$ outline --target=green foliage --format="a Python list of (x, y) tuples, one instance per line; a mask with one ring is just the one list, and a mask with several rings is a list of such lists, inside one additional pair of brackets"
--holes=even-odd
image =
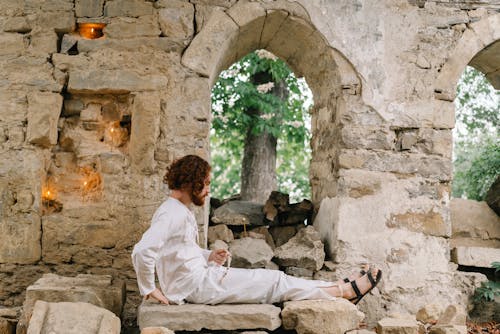
[[(500, 296), (500, 282), (489, 281), (485, 282), (482, 282), (480, 287), (475, 290), (474, 299), (477, 303), (482, 300), (489, 301), (493, 301), (496, 296)], [(500, 262), (494, 262), (490, 265), (495, 269), (495, 273), (500, 272)]]
[(480, 201), (484, 199), (488, 190), (500, 173), (500, 144), (497, 136), (487, 135), (483, 135), (477, 142), (462, 140), (455, 141), (454, 177), (452, 193), (454, 197), (464, 197)]
[[(240, 191), (240, 174), (245, 134), (249, 129), (256, 135), (266, 130), (278, 139), (277, 157), (277, 178), (279, 190), (290, 194), (293, 199), (309, 197), (310, 190), (308, 174), (310, 157), (309, 140), (310, 140), (308, 106), (305, 96), (308, 89), (304, 81), (297, 79), (285, 62), (262, 50), (249, 54), (234, 64), (227, 70), (222, 72), (212, 91), (212, 102), (213, 118), (210, 142), (212, 155), (213, 175), (211, 190), (214, 197), (225, 198)], [(280, 82), (285, 82), (288, 92), (288, 98), (284, 101), (272, 93), (270, 87)], [(250, 81), (253, 75), (262, 72), (270, 74), (272, 85), (256, 85)], [(251, 113), (250, 110), (258, 110), (258, 113)]]
[(456, 110), (456, 126), (454, 130), (454, 177), (452, 193), (454, 197), (460, 197), (478, 200), (483, 200), (489, 188), (500, 173), (500, 143), (498, 138), (500, 121), (500, 92), (495, 90), (489, 83), (483, 74), (471, 67), (467, 67), (457, 87)]

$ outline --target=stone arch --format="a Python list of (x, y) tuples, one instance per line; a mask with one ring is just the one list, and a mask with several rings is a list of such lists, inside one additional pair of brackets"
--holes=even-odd
[[(471, 24), (464, 32), (450, 56), (444, 65), (435, 83), (434, 90), (436, 99), (453, 102), (456, 97), (457, 84), (467, 66), (471, 66), (483, 73), (495, 89), (500, 89), (500, 14), (484, 17), (478, 21)], [(470, 201), (465, 199), (453, 198), (450, 202), (450, 216), (453, 229), (450, 241), (451, 261), (463, 266), (478, 267), (489, 267), (491, 262), (488, 258), (490, 253), (484, 249), (497, 247), (494, 235), (498, 235), (498, 230), (495, 226), (498, 219), (497, 215), (491, 210), (485, 202)], [(454, 104), (450, 102), (450, 116), (455, 116)], [(489, 237), (477, 238), (480, 233)], [(435, 108), (434, 113), (441, 112)], [(469, 225), (472, 220), (474, 225)]]
[(456, 93), (456, 86), (461, 75), (465, 68), (469, 64), (485, 74), (488, 79), (496, 89), (500, 89), (500, 57), (492, 57), (500, 53), (500, 13), (486, 17), (479, 21), (472, 23), (469, 28), (465, 30), (454, 51), (443, 66), (441, 71), (435, 82), (434, 90), (436, 99), (450, 101), (454, 100)]
[(210, 90), (220, 72), (255, 49), (266, 49), (284, 60), (298, 76), (304, 76), (313, 93), (315, 104), (312, 111), (312, 159), (310, 172), (313, 202), (317, 204), (326, 196), (336, 196), (336, 184), (335, 173), (336, 167), (335, 144), (339, 135), (332, 126), (346, 107), (340, 98), (345, 93), (359, 96), (361, 89), (361, 80), (351, 64), (340, 52), (333, 48), (311, 22), (305, 10), (297, 5), (279, 1), (272, 4), (240, 1), (226, 11), (215, 11), (188, 47), (182, 57), (182, 64), (208, 80)]

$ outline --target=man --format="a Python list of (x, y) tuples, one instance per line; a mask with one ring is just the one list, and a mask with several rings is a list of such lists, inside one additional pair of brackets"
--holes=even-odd
[[(230, 254), (225, 250), (208, 251), (199, 247), (197, 226), (194, 215), (188, 208), (192, 204), (202, 207), (209, 192), (211, 166), (203, 159), (194, 155), (189, 155), (173, 162), (163, 179), (171, 191), (169, 198), (158, 208), (153, 217), (151, 225), (134, 248), (132, 258), (141, 295), (155, 299), (165, 304), (173, 303), (180, 304), (185, 301), (204, 304), (233, 303), (273, 303), (289, 300), (347, 298), (356, 304), (381, 280), (381, 271), (371, 268), (366, 274), (363, 270), (354, 280), (334, 283), (315, 280), (307, 280), (289, 276), (278, 270), (227, 268), (222, 266)], [(160, 288), (155, 286), (155, 270), (158, 277)]]

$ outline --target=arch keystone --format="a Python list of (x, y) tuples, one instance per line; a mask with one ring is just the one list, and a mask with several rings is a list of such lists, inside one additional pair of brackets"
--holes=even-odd
[(222, 11), (214, 11), (210, 18), (204, 27), (195, 37), (182, 57), (181, 62), (184, 66), (189, 68), (203, 76), (208, 77), (214, 77), (217, 73), (219, 66), (225, 55), (231, 53), (229, 49), (236, 40), (238, 36), (239, 28), (232, 18)]
[(266, 12), (260, 4), (255, 2), (242, 2), (240, 1), (228, 10), (227, 14), (237, 23), (240, 28), (237, 44), (237, 48), (235, 48), (235, 55), (229, 59), (228, 58), (229, 65), (246, 55), (252, 51), (259, 48), (260, 39), (266, 17)]

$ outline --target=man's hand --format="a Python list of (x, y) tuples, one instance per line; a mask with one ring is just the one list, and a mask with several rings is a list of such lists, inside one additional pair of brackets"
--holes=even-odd
[(168, 306), (169, 302), (167, 298), (166, 298), (160, 289), (156, 288), (152, 292), (145, 297), (146, 301), (147, 300), (150, 298), (152, 298), (158, 301), (163, 304), (167, 304)]
[(216, 249), (218, 250), (213, 250), (210, 254), (208, 258), (209, 263), (210, 262), (212, 261), (222, 266), (230, 255), (229, 251), (228, 251), (224, 249)]

